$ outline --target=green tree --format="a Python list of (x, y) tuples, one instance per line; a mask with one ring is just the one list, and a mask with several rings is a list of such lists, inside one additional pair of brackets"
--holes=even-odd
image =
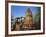
[(40, 9), (38, 9), (38, 11), (35, 16), (34, 20), (35, 20), (36, 29), (40, 29)]

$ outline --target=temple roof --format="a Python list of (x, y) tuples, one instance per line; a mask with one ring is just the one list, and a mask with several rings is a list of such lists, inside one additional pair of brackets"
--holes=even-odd
[(29, 9), (28, 7), (27, 12), (30, 12), (30, 8)]
[(32, 14), (32, 12), (30, 8), (28, 8), (26, 12), (28, 12)]
[(30, 8), (29, 7), (26, 11), (26, 13), (29, 13), (26, 15), (32, 15), (32, 12)]

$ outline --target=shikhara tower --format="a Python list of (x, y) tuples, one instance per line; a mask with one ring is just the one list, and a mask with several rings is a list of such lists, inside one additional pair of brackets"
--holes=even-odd
[(25, 13), (25, 16), (23, 28), (27, 29), (31, 29), (31, 27), (33, 24), (32, 13), (32, 11), (30, 9), (29, 7)]

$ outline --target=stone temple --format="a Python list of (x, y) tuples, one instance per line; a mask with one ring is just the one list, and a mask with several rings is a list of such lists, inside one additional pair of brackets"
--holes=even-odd
[(32, 12), (29, 7), (25, 13), (25, 16), (23, 28), (28, 30), (29, 29), (33, 28), (31, 27), (33, 24)]

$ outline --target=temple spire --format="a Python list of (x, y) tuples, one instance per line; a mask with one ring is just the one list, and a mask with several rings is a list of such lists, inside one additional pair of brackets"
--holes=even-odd
[(26, 11), (26, 16), (32, 16), (32, 12), (29, 7)]

